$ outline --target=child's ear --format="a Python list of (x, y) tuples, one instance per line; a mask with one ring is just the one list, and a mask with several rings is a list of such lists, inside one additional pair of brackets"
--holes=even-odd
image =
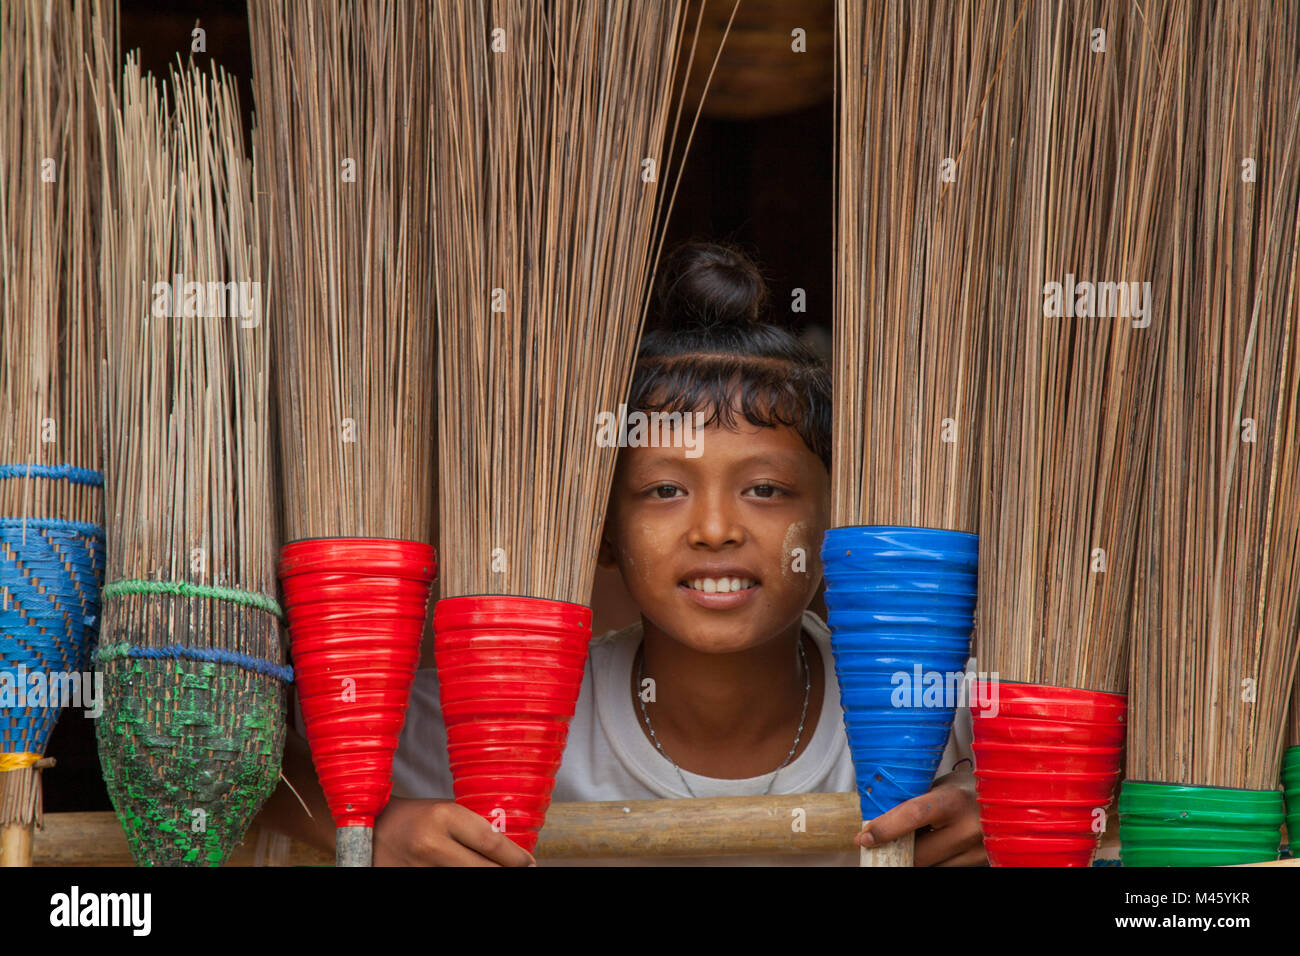
[(622, 463), (621, 454), (615, 469), (614, 485), (611, 490), (611, 498), (603, 519), (600, 534), (600, 541), (597, 561), (598, 567), (609, 569), (617, 567), (617, 553), (614, 544), (614, 532), (612, 528), (614, 517), (613, 487), (617, 486), (618, 477)]
[(604, 568), (613, 568), (617, 567), (616, 556), (614, 547), (609, 537), (607, 529), (602, 535), (598, 552), (598, 566)]

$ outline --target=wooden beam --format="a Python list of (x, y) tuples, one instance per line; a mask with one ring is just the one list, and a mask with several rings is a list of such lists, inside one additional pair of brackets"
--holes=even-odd
[(788, 852), (795, 853), (854, 852), (853, 839), (862, 826), (856, 793), (818, 793), (812, 794), (554, 804), (550, 809), (534, 855), (540, 860), (625, 857), (662, 857), (748, 855)]
[[(860, 826), (855, 794), (838, 793), (776, 796), (552, 804), (535, 853), (539, 860), (643, 856), (662, 857), (733, 855), (788, 852), (805, 853), (853, 850), (852, 840)], [(46, 814), (44, 829), (35, 833), (32, 862), (38, 866), (128, 866), (132, 863), (125, 837), (113, 812)], [(253, 826), (226, 865), (329, 865), (334, 855)]]
[[(535, 854), (540, 860), (645, 857), (713, 856), (787, 852), (812, 853), (852, 849), (852, 839), (861, 825), (855, 794), (808, 794), (776, 796), (553, 804)], [(32, 860), (36, 866), (132, 866), (124, 833), (112, 812), (46, 814), (44, 830), (35, 831)], [(285, 835), (254, 826), (229, 860), (230, 866), (332, 866), (333, 854), (289, 839)], [(1117, 831), (1103, 835), (1101, 856), (1116, 856)], [(1300, 858), (1255, 865), (1300, 867)], [(791, 825), (801, 819), (805, 829), (800, 832)]]
[(0, 826), (0, 867), (20, 867), (32, 865), (33, 860), (32, 851), (32, 824), (16, 823)]
[[(114, 812), (68, 812), (45, 814), (43, 829), (35, 831), (32, 862), (36, 866), (132, 866), (133, 862), (124, 833)], [(333, 865), (334, 854), (289, 839), (285, 835), (255, 827), (251, 828), (242, 844), (233, 852), (227, 866), (302, 866)]]

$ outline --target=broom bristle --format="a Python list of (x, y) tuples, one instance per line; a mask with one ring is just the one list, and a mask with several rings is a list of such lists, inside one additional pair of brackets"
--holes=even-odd
[(427, 243), (429, 83), (424, 5), (403, 0), (260, 0), (248, 3), (257, 112), (265, 119), (253, 138), (261, 184), (277, 234), (272, 249), (277, 314), (276, 341), (282, 482), (287, 540), (316, 537), (369, 536), (432, 542), (435, 536), (433, 435), (434, 371), (431, 259)]
[[(42, 0), (15, 0), (0, 5), (0, 277), (0, 465), (71, 466), (99, 471), (103, 455), (99, 413), (101, 356), (103, 352), (103, 308), (99, 290), (96, 218), (99, 206), (99, 145), (90, 93), (91, 75), (108, 76), (108, 63), (116, 64), (116, 4), (85, 1), (50, 5)], [(103, 496), (101, 488), (54, 478), (0, 479), (0, 517), (53, 518), (103, 524)]]
[(1011, 225), (1005, 195), (1014, 186), (1007, 174), (1004, 96), (998, 91), (1002, 57), (1016, 28), (1017, 4), (1000, 0), (972, 0), (956, 4), (838, 1), (839, 48), (835, 338), (832, 524), (901, 525), (975, 532), (978, 512), (979, 412), (983, 386), (985, 312), (988, 296), (997, 293), (994, 264), (1004, 264)]
[[(275, 593), (274, 510), (270, 493), (269, 362), (272, 313), (267, 307), (259, 211), (252, 168), (244, 150), (241, 115), (234, 81), (216, 69), (209, 78), (192, 66), (172, 73), (169, 87), (141, 74), (137, 59), (128, 58), (119, 95), (105, 89), (104, 139), (113, 143), (117, 162), (105, 171), (106, 211), (102, 263), (108, 318), (107, 396), (110, 512), (107, 581), (142, 580), (237, 588), (272, 597)], [(266, 659), (281, 659), (277, 631), (269, 615), (253, 615), (261, 626), (225, 627), (242, 609), (208, 598), (131, 594), (110, 602), (111, 622), (103, 637), (152, 644), (176, 642), (222, 647)]]
[[(1015, 83), (1025, 98), (1015, 157), (1016, 232), (1005, 299), (992, 308), (985, 431), (978, 625), (980, 662), (1007, 680), (1116, 692), (1126, 687), (1128, 614), (1131, 607), (1135, 538), (1152, 416), (1150, 398), (1167, 298), (1167, 245), (1160, 240), (1169, 183), (1168, 99), (1173, 87), (1163, 58), (1167, 3), (1150, 3), (1143, 14), (1122, 0), (1074, 0), (1028, 6)], [(1121, 283), (1139, 295), (1148, 282), (1147, 328), (1133, 327), (1142, 300), (1130, 297), (1125, 311), (1100, 283)], [(1096, 317), (1073, 317), (1074, 281), (1097, 283)], [(1048, 283), (1059, 283), (1069, 312), (1048, 316)]]
[(1180, 250), (1174, 264), (1168, 347), (1154, 446), (1154, 480), (1146, 506), (1143, 571), (1134, 614), (1134, 682), (1128, 767), (1130, 778), (1193, 785), (1273, 789), (1297, 655), (1300, 576), (1300, 285), (1297, 267), (1300, 229), (1300, 12), (1287, 3), (1192, 5), (1184, 28), (1190, 40), (1179, 73), (1179, 191), (1170, 241)]
[[(1288, 726), (1287, 741), (1288, 746), (1300, 746), (1300, 680), (1294, 680), (1293, 691), (1291, 697)], [(1300, 840), (1300, 834), (1297, 834), (1297, 840)]]
[(442, 595), (515, 594), (586, 604), (590, 599), (603, 512), (618, 449), (596, 445), (596, 415), (616, 412), (626, 390), (645, 310), (672, 150), (668, 132), (673, 83), (686, 27), (681, 2), (535, 3), (436, 3), (429, 33), (436, 89), (433, 154), (436, 199), (434, 236), (439, 316)]
[[(0, 519), (22, 519), (22, 542), (34, 541), (25, 519), (51, 519), (103, 526), (104, 502), (100, 483), (32, 475), (32, 468), (68, 466), (98, 472), (102, 469), (100, 365), (104, 346), (103, 311), (98, 277), (99, 149), (90, 90), (93, 79), (107, 77), (117, 64), (117, 9), (115, 0), (51, 4), (37, 0), (15, 0), (0, 5), (0, 467)], [(39, 770), (28, 767), (0, 773), (0, 824), (39, 824), (42, 815)], [(24, 660), (32, 646), (1, 634), (0, 658)], [(0, 548), (8, 568), (21, 567), (22, 558), (6, 542)], [(6, 579), (0, 595), (6, 613), (18, 609)], [(68, 628), (63, 635), (65, 649), (85, 653)], [(7, 726), (22, 710), (0, 715)]]
[(1289, 707), (1289, 712), (1287, 724), (1286, 740), (1287, 746), (1300, 746), (1300, 680), (1293, 680), (1293, 687)]

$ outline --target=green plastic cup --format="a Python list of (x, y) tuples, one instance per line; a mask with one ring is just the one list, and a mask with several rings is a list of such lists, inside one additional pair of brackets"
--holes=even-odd
[(1300, 858), (1300, 746), (1291, 746), (1284, 752), (1281, 775), (1281, 779), (1285, 800), (1287, 829), (1291, 855)]
[(1121, 857), (1123, 866), (1220, 866), (1272, 861), (1279, 857), (1280, 827), (1284, 818), (1282, 792), (1196, 786), (1128, 780), (1122, 784), (1119, 802)]

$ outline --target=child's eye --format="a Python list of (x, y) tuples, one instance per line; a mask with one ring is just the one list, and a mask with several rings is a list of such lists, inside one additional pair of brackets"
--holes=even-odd
[(756, 497), (765, 498), (772, 498), (782, 493), (782, 490), (773, 485), (767, 484), (759, 484), (751, 488)]
[(654, 488), (653, 492), (658, 499), (670, 499), (678, 496), (679, 489), (675, 486), (669, 485), (661, 485)]

